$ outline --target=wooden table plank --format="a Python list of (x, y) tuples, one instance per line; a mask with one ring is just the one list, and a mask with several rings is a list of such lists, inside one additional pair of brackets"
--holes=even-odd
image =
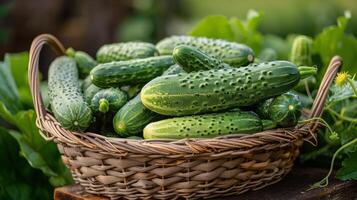
[[(335, 199), (342, 200), (357, 200), (357, 181), (346, 181), (344, 182), (331, 178), (328, 187), (307, 191), (310, 185), (320, 180), (327, 174), (327, 170), (325, 169), (298, 166), (293, 169), (291, 173), (286, 176), (283, 180), (275, 184), (259, 190), (245, 193), (241, 195), (218, 198), (214, 199), (221, 200), (254, 200), (258, 199), (263, 200), (316, 200), (314, 199), (325, 200)], [(54, 200), (108, 200), (106, 198), (90, 195), (84, 193), (81, 186), (77, 185), (73, 185), (59, 188), (56, 188), (54, 195)]]
[(314, 199), (325, 200), (335, 199), (342, 200), (352, 200), (357, 199), (357, 181), (340, 181), (334, 178), (334, 174), (330, 177), (329, 185), (323, 188), (316, 189), (308, 191), (309, 187), (313, 184), (325, 177), (328, 172), (327, 169), (314, 168), (301, 166), (298, 166), (293, 169), (283, 180), (275, 184), (259, 190), (255, 191), (248, 192), (238, 196), (234, 197), (229, 197), (219, 198), (222, 200), (236, 200), (240, 199), (249, 200), (255, 200), (258, 198), (262, 200), (316, 200)]

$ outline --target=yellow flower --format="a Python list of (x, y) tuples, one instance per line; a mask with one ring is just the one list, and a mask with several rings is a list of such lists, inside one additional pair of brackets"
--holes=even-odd
[(348, 81), (349, 75), (347, 72), (341, 72), (337, 74), (337, 76), (335, 80), (335, 84), (338, 86), (342, 86)]

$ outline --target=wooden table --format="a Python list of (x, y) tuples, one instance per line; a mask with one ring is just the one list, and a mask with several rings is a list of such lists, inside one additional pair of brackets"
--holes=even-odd
[[(331, 178), (328, 187), (307, 191), (310, 185), (322, 179), (327, 173), (326, 169), (313, 168), (309, 167), (298, 166), (293, 169), (291, 173), (286, 176), (283, 180), (273, 185), (267, 187), (260, 190), (248, 192), (241, 195), (218, 198), (221, 200), (257, 200), (255, 199), (264, 200), (313, 200), (317, 199), (322, 200), (328, 200), (332, 199), (341, 200), (357, 200), (357, 181), (348, 181), (344, 182)], [(56, 200), (108, 200), (106, 198), (85, 194), (80, 185), (73, 185), (55, 189), (54, 198)]]

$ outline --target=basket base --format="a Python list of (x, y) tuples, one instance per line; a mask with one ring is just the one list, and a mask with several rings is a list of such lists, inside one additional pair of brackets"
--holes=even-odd
[[(341, 181), (331, 178), (329, 185), (323, 188), (307, 191), (309, 185), (319, 180), (326, 175), (327, 169), (314, 168), (302, 166), (296, 166), (283, 180), (278, 183), (257, 191), (246, 193), (238, 196), (222, 197), (218, 199), (223, 200), (237, 200), (241, 199), (248, 200), (256, 200), (258, 196), (261, 199), (268, 199), (281, 200), (296, 199), (300, 200), (315, 199), (337, 199), (346, 200), (355, 199), (357, 196), (357, 190), (355, 190), (357, 183), (356, 181)], [(83, 188), (79, 185), (72, 185), (70, 186), (61, 187), (55, 189), (54, 196), (55, 200), (107, 200), (110, 198), (90, 195), (84, 192)]]

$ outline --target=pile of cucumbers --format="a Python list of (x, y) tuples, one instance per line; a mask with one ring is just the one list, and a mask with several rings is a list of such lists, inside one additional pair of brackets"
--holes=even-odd
[[(307, 66), (298, 66), (292, 62), (286, 61), (273, 61), (267, 56), (254, 60), (254, 53), (251, 48), (245, 45), (223, 40), (200, 37), (182, 36), (171, 36), (160, 41), (155, 45), (143, 42), (131, 42), (103, 45), (97, 52), (95, 60), (85, 52), (68, 49), (66, 56), (59, 57), (51, 63), (48, 77), (51, 111), (62, 127), (71, 131), (83, 132), (90, 131), (114, 137), (122, 137), (154, 139), (210, 138), (230, 134), (249, 134), (279, 127), (295, 127), (301, 115), (302, 103), (293, 90), (301, 80), (316, 73), (316, 68)], [(301, 57), (307, 50), (301, 47), (307, 41), (301, 40), (299, 47), (294, 53), (295, 57)]]

